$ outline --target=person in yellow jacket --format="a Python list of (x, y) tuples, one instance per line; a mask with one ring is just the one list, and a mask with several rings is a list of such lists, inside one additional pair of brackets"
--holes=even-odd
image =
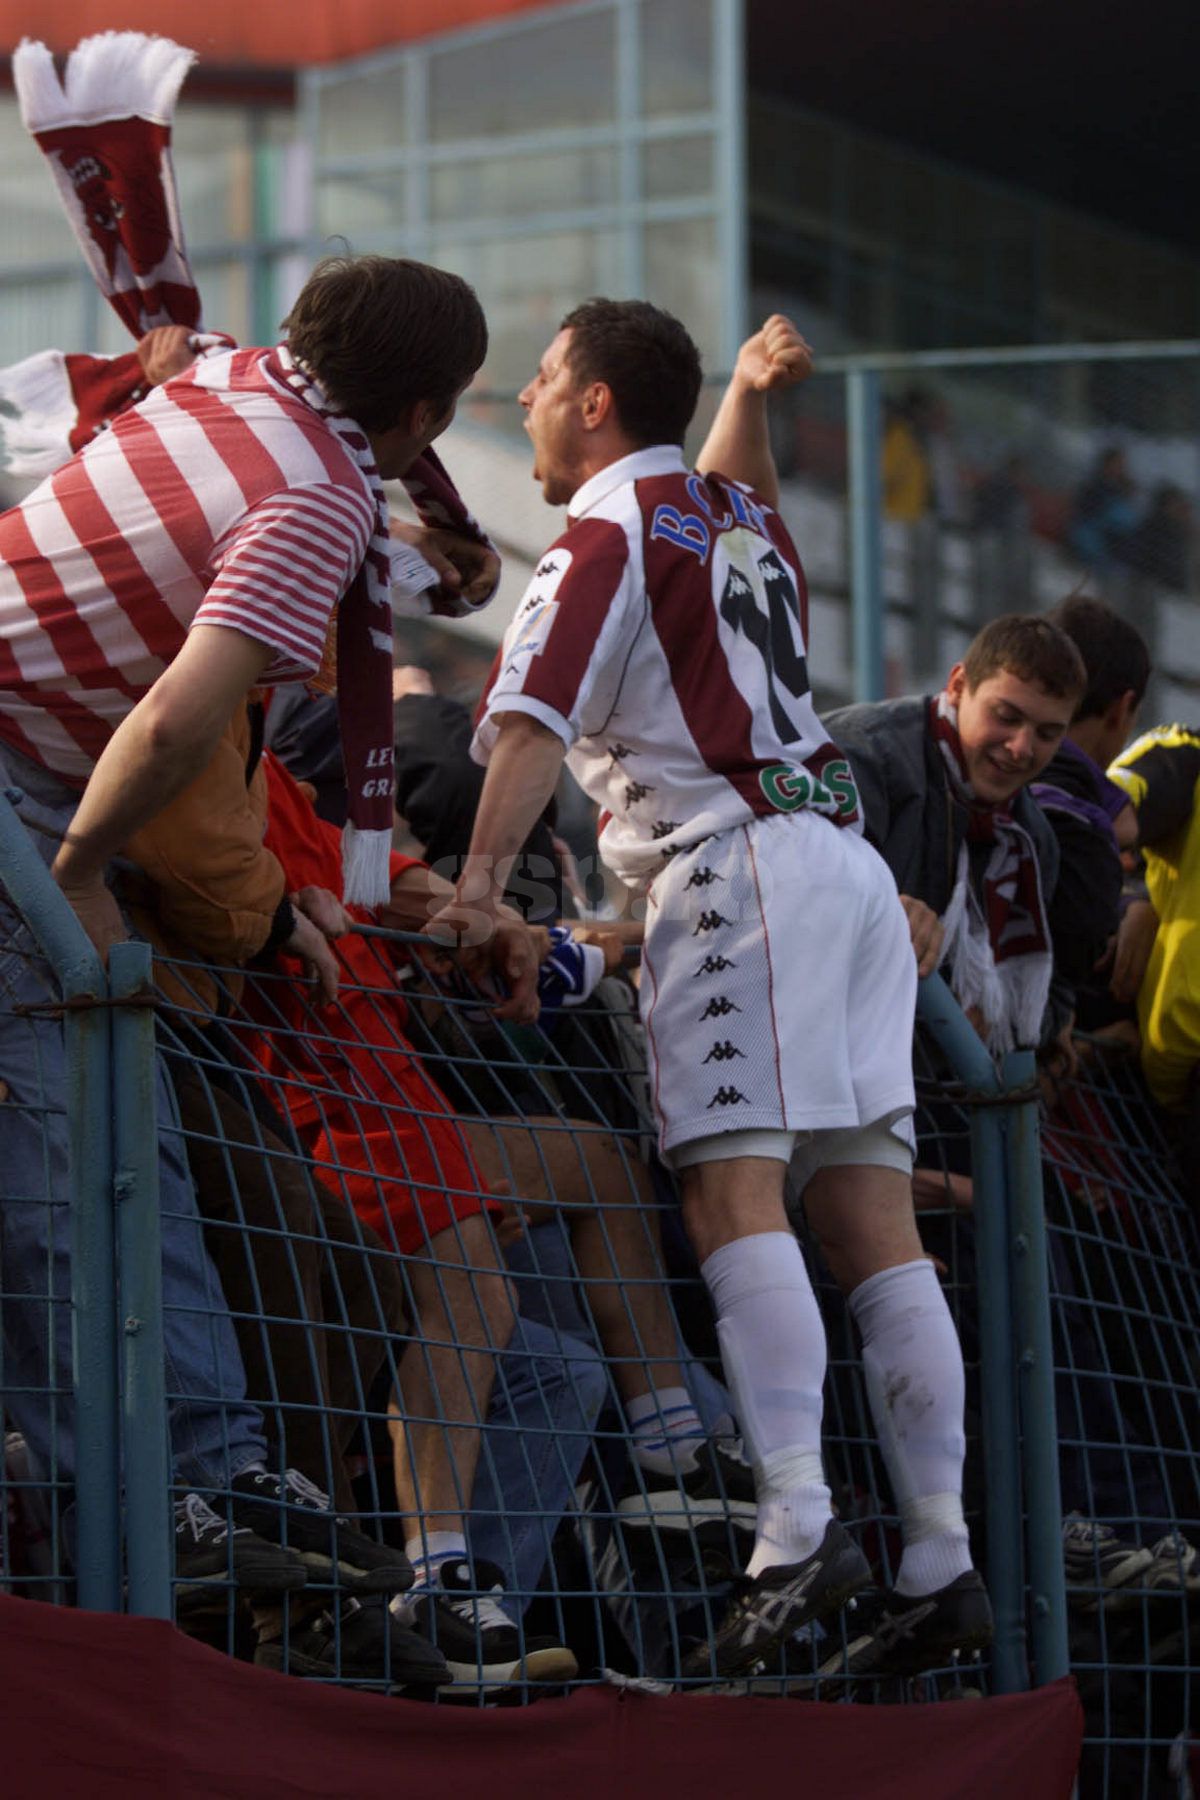
[(1114, 991), (1121, 997), (1137, 1000), (1143, 1071), (1155, 1100), (1172, 1109), (1185, 1103), (1200, 1056), (1200, 806), (1200, 730), (1172, 723), (1144, 733), (1119, 756), (1109, 770), (1110, 778), (1127, 792), (1137, 814), (1138, 840), (1145, 862), (1146, 898), (1134, 901), (1123, 918), (1114, 974)]
[(932, 468), (925, 441), (924, 427), (929, 409), (924, 396), (915, 391), (900, 402), (887, 406), (882, 446), (881, 469), (884, 513), (888, 520), (912, 523), (934, 512), (934, 489)]

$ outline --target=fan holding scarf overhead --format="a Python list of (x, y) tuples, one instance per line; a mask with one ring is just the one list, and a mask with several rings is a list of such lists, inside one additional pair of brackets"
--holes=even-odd
[[(23, 118), (47, 159), (96, 284), (137, 340), (167, 325), (186, 329), (193, 366), (152, 392), (138, 349), (112, 358), (44, 352), (0, 373), (0, 467), (46, 479), (0, 522), (0, 744), (12, 771), (83, 793), (73, 830), (54, 870), (99, 947), (121, 935), (119, 916), (103, 885), (102, 866), (128, 837), (198, 773), (244, 692), (253, 685), (302, 680), (337, 689), (349, 791), (343, 867), (347, 902), (386, 901), (392, 813), (392, 607), (395, 558), (404, 554), (422, 609), (457, 614), (485, 603), (494, 590), (496, 559), (430, 445), (486, 354), (486, 326), (473, 292), (457, 277), (421, 264), (383, 258), (333, 259), (313, 272), (287, 322), (287, 342), (247, 351), (201, 329), (201, 304), (184, 247), (170, 154), (171, 114), (194, 53), (137, 33), (108, 33), (83, 41), (67, 60), (62, 82), (44, 45), (23, 43), (12, 65)], [(392, 539), (382, 480), (402, 478), (424, 523), (478, 547), (479, 578), (452, 587)]]

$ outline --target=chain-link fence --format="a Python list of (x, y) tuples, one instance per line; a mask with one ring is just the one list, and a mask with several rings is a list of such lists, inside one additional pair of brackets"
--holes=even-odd
[[(26, 1597), (120, 1606), (122, 1545), (129, 1608), (163, 1615), (229, 1654), (310, 1678), (480, 1703), (629, 1678), (676, 1686), (683, 1657), (709, 1636), (750, 1544), (754, 1495), (722, 1376), (711, 1310), (653, 1142), (635, 997), (623, 977), (535, 1028), (497, 1028), (481, 993), (430, 968), (401, 934), (374, 931), (345, 940), (337, 1005), (324, 1008), (295, 976), (158, 958), (150, 994), (145, 946), (130, 946), (107, 996), (50, 907), (41, 862), (9, 812), (5, 829), (3, 1207), (4, 1580)], [(1169, 1147), (1134, 1067), (1097, 1047), (1048, 1107), (1038, 1148), (1031, 1057), (997, 1074), (946, 993), (928, 989), (917, 1043), (919, 1225), (956, 1317), (967, 1366), (967, 1520), (996, 1605), (997, 1643), (985, 1660), (883, 1684), (848, 1673), (870, 1601), (795, 1636), (737, 1690), (864, 1703), (1010, 1691), (1057, 1674), (1068, 1643), (1088, 1715), (1082, 1795), (1171, 1795), (1193, 1730), (1200, 1484), (1194, 1435), (1200, 1364), (1197, 1219), (1173, 1186)], [(830, 1339), (824, 1454), (836, 1504), (884, 1587), (895, 1573), (900, 1527), (876, 1446), (846, 1304), (805, 1240)], [(687, 1388), (711, 1451), (703, 1480), (681, 1485), (640, 1463), (628, 1403), (647, 1383)], [(404, 1562), (461, 1528), (469, 1550), (445, 1600), (407, 1601)]]
[[(712, 1316), (666, 1175), (653, 1155), (643, 1045), (629, 984), (607, 979), (592, 1006), (561, 1008), (536, 1029), (499, 1031), (478, 992), (431, 975), (410, 941), (382, 931), (346, 940), (337, 1006), (320, 1006), (295, 976), (159, 960), (155, 994), (86, 995), (66, 1007), (12, 915), (6, 1021), (16, 1067), (22, 1031), (44, 1039), (42, 1087), (16, 1086), (5, 1104), (5, 1335), (18, 1344), (50, 1267), (66, 1308), (121, 1324), (124, 1353), (98, 1346), (100, 1388), (121, 1394), (126, 1552), (132, 1605), (162, 1612), (226, 1649), (303, 1675), (487, 1697), (617, 1674), (677, 1682), (685, 1653), (707, 1637), (753, 1540), (754, 1490), (722, 1379)], [(27, 1188), (73, 1221), (83, 1173), (69, 1158), (73, 1108), (63, 1020), (117, 1033), (148, 1022), (153, 1009), (157, 1043), (117, 1044), (116, 1240), (96, 1280), (93, 1251), (21, 1236)], [(875, 1457), (845, 1309), (826, 1279), (835, 1347), (829, 1391), (829, 1463), (840, 1510), (861, 1534), (882, 1584), (894, 1571), (896, 1522)], [(47, 1435), (56, 1409), (79, 1427), (82, 1367), (62, 1330), (31, 1351), (25, 1378), (8, 1362), (5, 1407), (24, 1437), (33, 1487), (48, 1507), (116, 1483), (116, 1461), (86, 1472)], [(633, 1403), (658, 1390), (686, 1390), (702, 1423), (704, 1456), (687, 1480), (640, 1457)], [(808, 1692), (845, 1678), (841, 1630), (828, 1640), (814, 1629), (751, 1682)], [(468, 1547), (460, 1593), (406, 1610), (404, 1564), (462, 1530)], [(118, 1115), (133, 1103), (154, 1165), (131, 1166)], [(36, 907), (41, 864), (30, 851), (24, 903)], [(175, 1562), (154, 1561), (172, 1521)], [(147, 1290), (147, 1259), (161, 1262), (156, 1295)], [(15, 1542), (9, 1566), (16, 1581), (28, 1572)]]

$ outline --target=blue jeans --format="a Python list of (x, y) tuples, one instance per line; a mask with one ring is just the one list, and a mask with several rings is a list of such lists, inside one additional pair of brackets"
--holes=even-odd
[[(560, 1333), (593, 1346), (598, 1355), (600, 1348), (591, 1322), (580, 1302), (577, 1272), (566, 1222), (558, 1221), (529, 1230), (507, 1253), (509, 1268), (516, 1281), (521, 1317), (542, 1322)], [(678, 1350), (689, 1394), (707, 1432), (729, 1431), (734, 1407), (727, 1391), (700, 1362), (690, 1357), (681, 1336)], [(605, 1365), (607, 1396), (620, 1412), (619, 1396)], [(670, 1288), (664, 1272), (663, 1289), (665, 1304), (670, 1305)]]
[[(633, 1654), (640, 1674), (667, 1676), (678, 1667), (680, 1629), (696, 1624), (705, 1589), (696, 1587), (697, 1572), (689, 1558), (683, 1569), (659, 1560), (652, 1571), (636, 1569), (612, 1520), (612, 1504), (621, 1489), (628, 1452), (628, 1429), (608, 1364), (598, 1364), (603, 1384), (604, 1432), (596, 1443), (597, 1470), (596, 1510), (579, 1515), (578, 1527), (591, 1578), (606, 1596), (606, 1609)], [(581, 1307), (576, 1266), (565, 1221), (560, 1220), (526, 1233), (507, 1254), (527, 1329), (531, 1318), (542, 1319), (564, 1342), (574, 1338), (594, 1346), (594, 1355), (601, 1356), (592, 1325)], [(720, 1436), (732, 1427), (732, 1399), (706, 1368), (689, 1356), (680, 1338), (680, 1353), (686, 1385), (706, 1432)], [(664, 1299), (669, 1306), (669, 1292), (664, 1275)], [(708, 1589), (714, 1599), (721, 1589)]]
[[(62, 1023), (55, 1016), (14, 1014), (14, 1005), (54, 1001), (58, 996), (48, 966), (7, 905), (0, 901), (0, 1074), (9, 1092), (0, 1107), (0, 1290), (3, 1294), (3, 1358), (0, 1387), (4, 1410), (24, 1435), (38, 1471), (61, 1482), (74, 1480), (72, 1292), (66, 1053)], [(223, 1293), (207, 1252), (174, 1112), (173, 1095), (160, 1064), (157, 1082), (157, 1120), (146, 1122), (159, 1141), (166, 1382), (174, 1479), (183, 1487), (220, 1488), (248, 1465), (267, 1460), (261, 1415), (247, 1400), (242, 1363)], [(99, 1301), (116, 1306), (116, 1296), (105, 1294)]]
[(545, 1324), (519, 1316), (507, 1348), (497, 1359), (496, 1377), (482, 1442), (467, 1528), (474, 1557), (492, 1562), (502, 1571), (506, 1603), (514, 1618), (523, 1613), (537, 1588), (557, 1527), (569, 1502), (598, 1417), (608, 1395), (608, 1376), (599, 1353), (588, 1343)]

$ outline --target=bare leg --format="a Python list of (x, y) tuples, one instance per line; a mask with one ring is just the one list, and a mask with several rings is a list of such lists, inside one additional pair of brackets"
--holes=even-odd
[(911, 1177), (893, 1168), (872, 1165), (834, 1165), (816, 1171), (803, 1195), (806, 1216), (833, 1276), (844, 1293), (849, 1294), (865, 1280), (886, 1269), (920, 1260), (925, 1255), (914, 1218)]
[(525, 1122), (460, 1122), (488, 1186), (506, 1183), (526, 1214), (535, 1216), (546, 1205), (560, 1218), (565, 1208), (575, 1259), (603, 1348), (612, 1362), (621, 1397), (627, 1402), (652, 1390), (684, 1386), (678, 1332), (667, 1296), (653, 1192), (646, 1169), (609, 1132), (579, 1123), (536, 1117)]
[(718, 1249), (739, 1239), (761, 1233), (790, 1231), (783, 1200), (785, 1163), (769, 1158), (740, 1157), (688, 1167), (682, 1172), (681, 1183), (684, 1223), (698, 1259), (702, 1264)]
[(413, 1329), (417, 1336), (401, 1360), (391, 1426), (396, 1486), (401, 1510), (411, 1518), (410, 1536), (419, 1529), (462, 1532), (480, 1451), (480, 1428), (487, 1412), (498, 1354), (507, 1345), (517, 1314), (488, 1221), (478, 1214), (439, 1233), (430, 1243), (428, 1257), (408, 1259), (405, 1264), (412, 1299)]

